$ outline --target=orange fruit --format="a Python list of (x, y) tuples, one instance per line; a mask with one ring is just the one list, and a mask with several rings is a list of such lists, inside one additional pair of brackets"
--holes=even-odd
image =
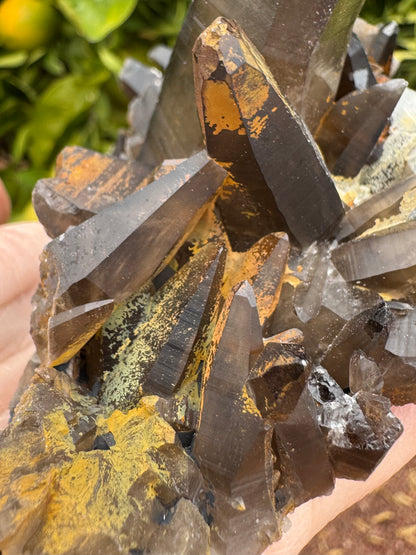
[(0, 5), (0, 45), (10, 50), (31, 50), (47, 44), (53, 36), (57, 28), (58, 16), (56, 11), (47, 0), (4, 0)]

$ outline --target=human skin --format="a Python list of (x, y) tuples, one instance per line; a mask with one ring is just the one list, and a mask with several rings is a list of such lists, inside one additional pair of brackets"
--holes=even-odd
[[(34, 223), (0, 225), (0, 429), (6, 426), (9, 417), (8, 404), (16, 388), (20, 376), (28, 360), (34, 352), (34, 346), (29, 334), (30, 300), (39, 280), (39, 255), (48, 238), (39, 224)], [(416, 431), (416, 405), (409, 405), (402, 407), (393, 407), (394, 412), (404, 424), (404, 432), (381, 463), (366, 482), (338, 480), (333, 495), (313, 499), (296, 509), (289, 517), (292, 524), (280, 541), (272, 545), (266, 550), (265, 555), (296, 555), (322, 527), (344, 510), (372, 491), (393, 475), (416, 454), (416, 443), (414, 439)]]
[(11, 202), (5, 187), (1, 179), (0, 180), (0, 224), (5, 223), (8, 219), (10, 215), (11, 209)]

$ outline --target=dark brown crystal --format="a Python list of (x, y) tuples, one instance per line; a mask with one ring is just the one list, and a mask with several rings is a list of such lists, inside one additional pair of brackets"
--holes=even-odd
[[(191, 50), (199, 34), (218, 17), (228, 18), (237, 22), (264, 57), (282, 92), (314, 132), (330, 101), (335, 97), (353, 24), (365, 0), (320, 0), (313, 2), (306, 0), (277, 3), (271, 0), (263, 1), (257, 0), (249, 5), (243, 0), (235, 2), (198, 0), (193, 2), (186, 18), (165, 76), (165, 82), (146, 142), (140, 156), (142, 160), (155, 164), (160, 163), (164, 158), (188, 156), (203, 146), (196, 110), (192, 111), (194, 99)], [(182, 124), (183, 120), (187, 122), (185, 130)]]
[[(230, 499), (223, 508), (220, 502), (214, 504), (215, 516), (221, 527), (225, 525), (228, 529), (220, 535), (223, 543), (233, 536), (232, 521), (241, 509), (251, 521), (257, 521), (258, 533), (244, 532), (234, 545), (238, 545), (238, 551), (242, 553), (259, 553), (268, 544), (264, 541), (277, 536), (278, 528), (273, 503), (272, 474), (271, 427), (263, 420), (254, 403), (248, 395), (245, 386), (250, 370), (250, 355), (258, 350), (261, 342), (261, 329), (257, 314), (254, 292), (246, 281), (232, 295), (231, 305), (205, 386), (198, 429), (193, 448), (193, 454), (203, 473), (218, 492)], [(269, 460), (258, 461), (258, 452), (266, 455)], [(227, 425), (227, 434), (223, 433), (225, 421)], [(228, 554), (228, 548), (221, 549)]]
[(151, 169), (148, 165), (135, 162), (127, 162), (114, 157), (102, 155), (92, 151), (78, 147), (67, 147), (60, 154), (56, 163), (56, 174), (54, 178), (44, 179), (39, 180), (33, 192), (33, 204), (39, 219), (51, 237), (55, 237), (66, 231), (68, 227), (77, 225), (89, 218), (105, 207), (121, 200), (136, 191)]
[(352, 92), (338, 100), (329, 110), (316, 133), (316, 141), (323, 151), (328, 168), (335, 174), (353, 177), (359, 172), (367, 160), (399, 99), (407, 85), (406, 81), (397, 79), (374, 85), (367, 89)]
[[(244, 235), (247, 229), (252, 229), (275, 231), (283, 227), (289, 230), (300, 244), (307, 245), (329, 232), (344, 212), (336, 190), (312, 137), (302, 121), (289, 106), (255, 48), (235, 25), (224, 19), (218, 19), (201, 36), (194, 47), (195, 65), (195, 85), (198, 109), (209, 155), (228, 170), (237, 184), (233, 190), (229, 189), (227, 197), (219, 201), (219, 208), (224, 219), (227, 231), (229, 223), (232, 244), (239, 242), (233, 237)], [(254, 212), (242, 213), (236, 206), (253, 207)], [(307, 209), (308, 220), (302, 216)]]
[(338, 99), (356, 90), (364, 90), (376, 84), (377, 82), (363, 46), (357, 35), (354, 32), (351, 37), (343, 70), (337, 94)]
[(309, 382), (309, 388), (318, 407), (318, 420), (325, 434), (330, 457), (337, 477), (354, 479), (365, 480), (401, 433), (402, 429), (400, 422), (390, 411), (390, 403), (387, 398), (363, 391), (352, 397), (345, 394), (335, 381), (328, 374), (323, 368), (316, 367), (311, 375)]
[[(44, 263), (41, 267), (42, 284), (38, 292), (38, 311), (34, 311), (32, 322), (33, 335), (42, 361), (48, 364), (58, 364), (67, 361), (75, 354), (73, 350), (65, 351), (64, 344), (54, 358), (49, 358), (39, 328), (42, 318), (51, 318), (57, 314), (91, 302), (110, 300), (119, 302), (125, 299), (147, 281), (177, 249), (201, 216), (208, 203), (215, 195), (224, 178), (225, 171), (207, 158), (205, 152), (201, 152), (179, 166), (169, 174), (157, 180), (123, 200), (110, 206), (53, 241), (47, 246), (42, 256)], [(82, 329), (83, 344), (97, 331), (97, 319), (93, 317), (94, 325)], [(51, 283), (44, 294), (46, 280)], [(135, 249), (134, 245), (140, 245), (140, 251)], [(101, 324), (106, 320), (103, 316)]]

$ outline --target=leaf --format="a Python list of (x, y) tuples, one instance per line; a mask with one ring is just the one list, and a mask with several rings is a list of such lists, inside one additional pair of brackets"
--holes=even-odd
[(4, 138), (8, 132), (13, 131), (21, 124), (24, 117), (24, 109), (22, 109), (22, 104), (19, 100), (14, 97), (10, 95), (0, 100), (0, 137)]
[(46, 50), (45, 48), (38, 48), (29, 53), (28, 61), (28, 65), (34, 64), (45, 55), (47, 51)]
[(31, 119), (28, 124), (29, 130), (26, 138), (29, 143), (29, 156), (35, 167), (41, 167), (48, 163), (59, 146), (62, 136), (69, 125), (92, 106), (100, 94), (100, 85), (109, 78), (109, 73), (104, 70), (89, 77), (80, 74), (66, 76), (55, 81), (40, 95), (35, 103)]
[(169, 18), (165, 18), (156, 23), (149, 29), (144, 29), (140, 34), (144, 39), (155, 41), (159, 37), (166, 37), (164, 38), (176, 37), (180, 30), (187, 11), (187, 4), (182, 2), (178, 2), (175, 7), (175, 11), (172, 11)]
[(64, 74), (66, 70), (65, 65), (61, 59), (57, 55), (52, 49), (44, 58), (42, 64), (45, 69), (51, 74), (55, 76), (59, 76)]
[(32, 102), (36, 101), (36, 90), (28, 83), (26, 79), (26, 75), (22, 78), (17, 74), (11, 73), (5, 77), (5, 81), (19, 91), (25, 95), (28, 100)]
[(24, 125), (18, 128), (12, 147), (12, 154), (13, 158), (16, 162), (20, 162), (24, 155), (30, 136), (30, 126)]
[(22, 50), (4, 54), (0, 55), (0, 68), (14, 68), (22, 66), (26, 61), (28, 57), (27, 51)]
[(112, 52), (107, 48), (101, 45), (97, 49), (98, 54), (101, 61), (104, 66), (116, 76), (118, 76), (122, 68), (123, 63), (122, 59)]
[(58, 6), (63, 13), (74, 25), (77, 29), (79, 33), (91, 42), (97, 42), (101, 40), (118, 27), (129, 17), (137, 4), (137, 0), (58, 0)]

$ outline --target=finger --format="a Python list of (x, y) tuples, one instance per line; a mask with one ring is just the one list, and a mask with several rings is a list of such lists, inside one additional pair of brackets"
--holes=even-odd
[(1, 179), (0, 180), (0, 225), (6, 222), (10, 216), (11, 210), (11, 202), (9, 196)]
[(8, 417), (8, 404), (17, 386), (20, 377), (28, 360), (34, 351), (34, 346), (29, 333), (29, 324), (31, 309), (31, 299), (39, 280), (39, 255), (47, 239), (46, 235), (39, 224), (28, 223), (0, 226), (0, 396), (0, 421), (6, 422)]
[(15, 225), (0, 226), (0, 324), (0, 361), (4, 360), (9, 357), (20, 348), (21, 341), (26, 341), (29, 331), (29, 321), (31, 309), (30, 301), (39, 280), (39, 255), (46, 240), (46, 236), (39, 224), (13, 224)]
[(0, 306), (10, 303), (14, 298), (29, 290), (34, 291), (35, 286), (39, 279), (39, 255), (48, 238), (46, 234), (39, 223), (20, 223), (0, 226)]
[(393, 407), (393, 411), (402, 422), (404, 429), (402, 436), (398, 439), (380, 464), (365, 482), (346, 480), (337, 480), (333, 494), (329, 496), (316, 498), (311, 500), (297, 508), (292, 515), (288, 515), (292, 525), (279, 542), (273, 544), (265, 551), (263, 555), (296, 555), (323, 527), (340, 513), (345, 510), (381, 485), (405, 465), (416, 453), (416, 444), (414, 440), (416, 429), (416, 405), (407, 405), (403, 407)]

